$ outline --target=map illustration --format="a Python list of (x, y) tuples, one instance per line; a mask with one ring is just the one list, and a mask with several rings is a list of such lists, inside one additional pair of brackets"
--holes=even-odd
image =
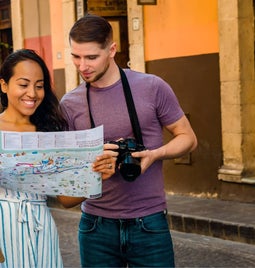
[(0, 165), (0, 186), (9, 189), (25, 192), (31, 192), (40, 194), (55, 195), (81, 196), (89, 198), (97, 198), (101, 196), (102, 179), (99, 173), (93, 172), (91, 166), (97, 155), (103, 154), (103, 126), (97, 128), (83, 131), (57, 132), (30, 132), (21, 133), (17, 132), (0, 132), (1, 136)]

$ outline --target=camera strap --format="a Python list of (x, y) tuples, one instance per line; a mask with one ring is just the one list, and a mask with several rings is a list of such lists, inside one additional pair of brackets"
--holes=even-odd
[[(119, 67), (120, 74), (124, 92), (125, 97), (128, 110), (130, 119), (135, 137), (135, 138), (138, 143), (143, 145), (143, 141), (142, 137), (141, 130), (134, 103), (133, 99), (128, 80), (127, 79), (125, 72)], [(90, 119), (92, 128), (96, 126), (95, 125), (91, 112), (90, 108), (89, 93), (90, 83), (88, 83), (86, 84), (87, 90), (87, 99), (89, 111)]]

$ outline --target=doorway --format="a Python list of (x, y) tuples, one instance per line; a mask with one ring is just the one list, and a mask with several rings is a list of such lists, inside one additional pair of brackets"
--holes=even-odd
[(83, 11), (90, 13), (98, 15), (104, 17), (111, 25), (113, 29), (113, 38), (117, 45), (117, 52), (115, 58), (116, 63), (122, 68), (128, 68), (129, 62), (129, 46), (128, 33), (127, 10), (127, 0), (113, 0), (109, 1), (101, 0), (85, 0), (84, 6), (85, 10)]
[(11, 19), (10, 5), (10, 1), (8, 0), (4, 0), (0, 1), (0, 63), (2, 63), (5, 58), (12, 52), (13, 43), (12, 38)]

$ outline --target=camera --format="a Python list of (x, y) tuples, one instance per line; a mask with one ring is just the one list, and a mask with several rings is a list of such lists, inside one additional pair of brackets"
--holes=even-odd
[(127, 139), (116, 141), (110, 141), (107, 143), (115, 144), (119, 146), (119, 148), (115, 150), (119, 153), (116, 164), (119, 166), (120, 172), (123, 178), (127, 181), (134, 181), (141, 173), (140, 159), (132, 157), (131, 153), (134, 152), (141, 151), (145, 150), (145, 149), (144, 145), (137, 143), (135, 139), (131, 138), (127, 138)]

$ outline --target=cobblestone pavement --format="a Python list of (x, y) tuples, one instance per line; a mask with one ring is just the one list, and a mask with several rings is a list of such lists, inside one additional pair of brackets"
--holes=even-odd
[[(251, 267), (255, 267), (255, 245), (254, 245), (215, 238), (208, 236), (172, 231), (172, 234), (175, 251), (176, 267), (224, 267), (239, 268), (243, 267), (247, 268)], [(76, 268), (80, 267), (77, 232), (78, 228), (78, 225), (81, 213), (78, 211), (67, 210), (56, 208), (52, 208), (51, 211), (59, 231), (61, 249), (65, 268)]]
[(78, 226), (80, 218), (81, 213), (77, 211), (74, 211), (66, 209), (51, 208), (51, 213), (54, 218), (59, 234), (60, 246), (64, 264), (64, 268), (75, 268), (80, 267), (79, 251), (78, 246)]
[(234, 242), (229, 240), (225, 240), (202, 235), (187, 233), (172, 231), (176, 262), (176, 267), (201, 267), (242, 268), (250, 268), (255, 267), (255, 246), (246, 243)]

